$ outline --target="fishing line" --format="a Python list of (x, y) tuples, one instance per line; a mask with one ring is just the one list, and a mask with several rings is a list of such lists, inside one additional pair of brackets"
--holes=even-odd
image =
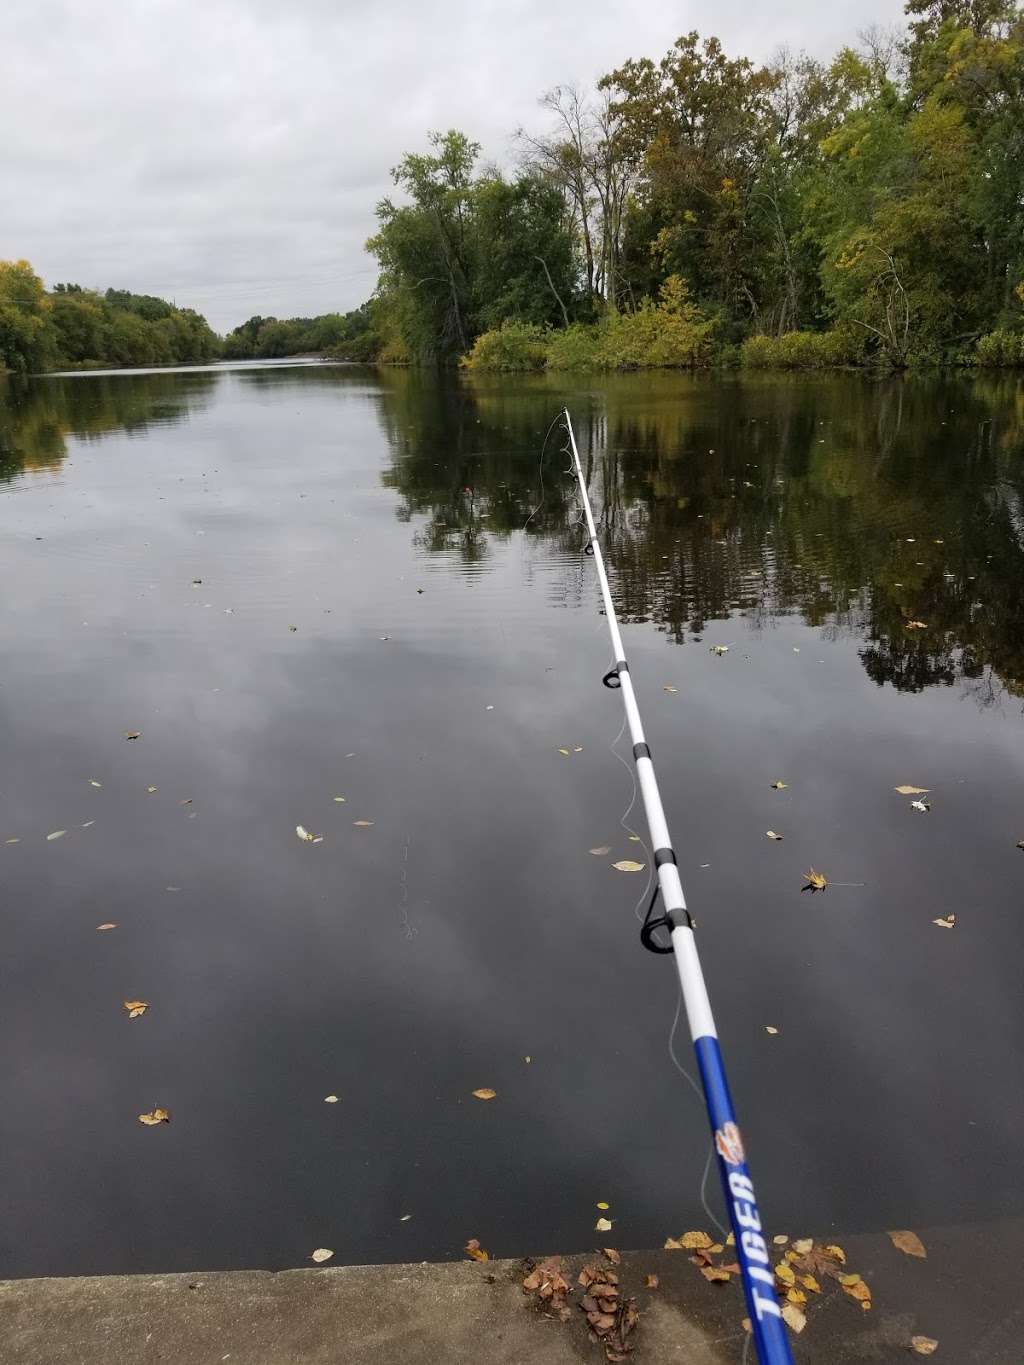
[(544, 462), (548, 440), (557, 423), (560, 421), (562, 415), (560, 411), (551, 422), (545, 435), (542, 445), (538, 467), (538, 473), (540, 493), (540, 500), (537, 505), (530, 513), (522, 528), (524, 532), (534, 517), (544, 504), (546, 497), (546, 493), (543, 474)]

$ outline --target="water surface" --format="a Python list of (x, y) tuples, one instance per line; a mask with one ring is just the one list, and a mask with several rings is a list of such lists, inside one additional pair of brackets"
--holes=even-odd
[[(618, 697), (599, 686), (610, 652), (557, 432), (540, 448), (560, 404), (573, 409), (629, 652), (764, 1209), (773, 1226), (795, 1234), (975, 1222), (1024, 1212), (1016, 1164), (1024, 1113), (1020, 1078), (1024, 733), (1024, 388), (1015, 380), (652, 376), (580, 382), (467, 380), (343, 367), (248, 367), (9, 381), (0, 402), (0, 911), (3, 935), (0, 1049), (1, 1276), (295, 1265), (326, 1245), (339, 1263), (449, 1257), (475, 1236), (497, 1256), (591, 1245), (597, 1200), (609, 1201), (618, 1245), (646, 1246), (705, 1221), (698, 1199), (707, 1141), (703, 1113), (666, 1054), (676, 998), (672, 964), (641, 951), (634, 912), (647, 876), (616, 873), (614, 859), (648, 857), (620, 826), (632, 779), (609, 750), (622, 722)], [(895, 785), (929, 787), (932, 810), (918, 813)], [(800, 893), (808, 866), (847, 886)], [(145, 1129), (136, 1116), (160, 1104), (171, 1125)], [(129, 1022), (121, 1003), (149, 1000), (146, 1016)]]

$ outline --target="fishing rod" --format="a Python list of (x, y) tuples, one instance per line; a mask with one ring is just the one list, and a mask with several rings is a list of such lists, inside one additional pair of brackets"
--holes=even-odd
[[(771, 1258), (729, 1090), (725, 1069), (695, 940), (694, 927), (685, 900), (649, 748), (636, 701), (569, 411), (565, 408), (564, 418), (589, 536), (586, 552), (594, 558), (616, 663), (603, 678), (604, 685), (620, 691), (631, 735), (636, 773), (651, 838), (657, 883), (641, 932), (642, 945), (655, 953), (673, 953), (700, 1075), (754, 1339), (760, 1365), (793, 1365), (789, 1342), (775, 1290)], [(663, 905), (662, 915), (651, 917), (659, 890)], [(668, 944), (654, 937), (658, 930), (669, 931)]]

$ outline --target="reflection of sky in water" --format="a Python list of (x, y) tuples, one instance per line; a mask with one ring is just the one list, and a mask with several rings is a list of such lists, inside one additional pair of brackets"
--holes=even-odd
[[(5, 1155), (2, 1274), (300, 1264), (316, 1244), (350, 1261), (454, 1255), (470, 1235), (499, 1254), (589, 1245), (596, 1199), (609, 1199), (621, 1245), (651, 1245), (696, 1220), (704, 1117), (665, 1059), (674, 975), (640, 950), (630, 909), (641, 888), (586, 850), (637, 853), (617, 828), (630, 784), (606, 748), (621, 723), (617, 699), (598, 686), (608, 653), (590, 566), (582, 563), (556, 451), (545, 465), (545, 501), (525, 538), (518, 530), (537, 501), (539, 440), (557, 404), (569, 396), (605, 519), (624, 629), (767, 1215), (787, 1228), (912, 1226), (1022, 1212), (1011, 1168), (1024, 1109), (1013, 1054), (1020, 1027), (1020, 699), (1019, 435), (1010, 394), (996, 385), (640, 378), (566, 388), (546, 381), (462, 386), (417, 375), (322, 369), (40, 380), (18, 389), (0, 416), (0, 633), (0, 841), (4, 940), (0, 1142)], [(812, 863), (836, 880), (868, 884), (801, 897), (801, 873)], [(902, 781), (933, 788), (933, 813), (919, 816), (891, 788)], [(134, 1116), (158, 1103), (172, 1109), (171, 1127), (146, 1131)], [(120, 1002), (137, 994), (153, 1007), (129, 1025)], [(300, 844), (296, 822), (326, 836), (323, 845)], [(489, 1106), (468, 1098), (482, 1084), (500, 1092)], [(952, 910), (953, 932), (930, 924)]]

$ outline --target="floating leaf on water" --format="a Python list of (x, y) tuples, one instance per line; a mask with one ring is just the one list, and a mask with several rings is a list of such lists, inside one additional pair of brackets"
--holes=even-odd
[(872, 1307), (870, 1287), (858, 1276), (839, 1276), (840, 1282), (845, 1293), (860, 1303), (862, 1310), (867, 1311)]
[(323, 1099), (325, 1103), (333, 1104), (338, 1103), (339, 1097), (335, 1094), (330, 1094)]
[(835, 1244), (828, 1244), (823, 1247), (824, 1254), (839, 1263), (845, 1265), (847, 1257), (844, 1250), (839, 1246)]
[(786, 1245), (789, 1241), (789, 1236), (785, 1234), (777, 1234), (772, 1239), (773, 1244), (778, 1245)]
[(144, 1014), (149, 1007), (148, 1002), (137, 1000), (127, 1000), (123, 1002), (124, 1008), (129, 1012), (129, 1018), (133, 1019)]
[(895, 787), (894, 790), (901, 795), (922, 795), (926, 794), (931, 790), (908, 784), (902, 784)]
[(790, 1265), (785, 1262), (780, 1262), (775, 1268), (775, 1274), (777, 1279), (787, 1286), (793, 1286), (795, 1283), (795, 1273)]
[(953, 928), (956, 922), (956, 915), (951, 913), (947, 916), (933, 919), (932, 923), (940, 927)]
[(652, 1290), (658, 1289), (660, 1283), (659, 1278), (656, 1274), (647, 1274), (645, 1284), (647, 1289)]
[(681, 1241), (670, 1237), (665, 1240), (663, 1249), (668, 1250), (680, 1250), (684, 1249)]
[(635, 834), (630, 834), (628, 837), (630, 842), (642, 842), (640, 836)]
[(474, 1238), (468, 1240), (464, 1248), (465, 1254), (471, 1259), (478, 1262), (485, 1262), (490, 1260), (489, 1253), (481, 1247), (478, 1239)]
[(710, 1248), (713, 1244), (711, 1237), (704, 1231), (690, 1231), (683, 1234), (679, 1239), (681, 1247), (688, 1250), (705, 1249)]
[(919, 1335), (916, 1335), (911, 1338), (911, 1347), (918, 1355), (928, 1356), (932, 1355), (938, 1349), (938, 1340)]
[(140, 1114), (138, 1117), (139, 1122), (147, 1126), (154, 1126), (164, 1123), (170, 1123), (170, 1114), (168, 1110), (162, 1107), (156, 1107), (149, 1113)]
[(793, 1240), (793, 1250), (799, 1256), (805, 1255), (811, 1251), (813, 1247), (813, 1239), (809, 1238)]
[(296, 625), (289, 625), (288, 630), (292, 633), (297, 632), (298, 628)]
[(408, 1221), (412, 1218), (413, 1214), (405, 1214), (401, 1216), (399, 1221), (403, 1222)]
[(573, 746), (573, 753), (578, 753), (583, 751), (583, 746)]
[(906, 1254), (923, 1259), (927, 1257), (927, 1252), (921, 1240), (915, 1232), (908, 1230), (894, 1230), (887, 1234), (895, 1247)]
[(353, 822), (354, 827), (372, 827), (375, 822), (371, 820), (360, 819)]
[(597, 856), (605, 856), (611, 851), (610, 846), (599, 846), (588, 850), (590, 854)]
[(346, 797), (335, 795), (332, 800), (337, 803), (346, 803)]
[(807, 1303), (807, 1295), (800, 1289), (795, 1287), (788, 1290), (785, 1297), (790, 1304), (803, 1305)]
[(559, 747), (557, 751), (565, 756), (570, 756), (570, 749), (563, 747)]
[(51, 832), (46, 837), (46, 841), (54, 841), (64, 836), (68, 832), (62, 828)]
[(595, 1230), (602, 1232), (611, 1231), (613, 1225), (611, 1220), (600, 1216), (595, 1223)]
[(483, 1087), (484, 1088), (475, 1089), (472, 1093), (474, 1097), (480, 1100), (487, 1101), (496, 1098), (497, 1092), (491, 1088)]
[(699, 1268), (702, 1274), (709, 1282), (729, 1283), (731, 1279), (730, 1273), (722, 1267), (704, 1265)]
[(812, 894), (818, 891), (824, 891), (827, 887), (829, 883), (827, 877), (823, 873), (816, 871), (812, 866), (805, 875), (806, 883), (801, 891), (810, 890)]
[(779, 1028), (772, 1026), (765, 1026), (765, 1030), (768, 1034), (773, 1035), (777, 1035), (779, 1032)]
[(90, 820), (82, 823), (80, 827), (84, 829), (90, 828), (95, 825), (96, 821), (94, 820)]
[(770, 784), (772, 789), (779, 790), (787, 789), (788, 784), (780, 780), (779, 781), (775, 781)]
[(604, 1201), (597, 1201), (596, 1206), (599, 1210), (607, 1211), (610, 1207), (609, 1203)]
[(333, 1257), (334, 1253), (333, 1249), (321, 1248), (317, 1248), (311, 1254), (310, 1259), (319, 1264), (325, 1262)]
[(782, 1318), (793, 1332), (799, 1334), (805, 1329), (807, 1319), (805, 1315), (797, 1305), (788, 1302), (782, 1305), (781, 1312)]
[[(5, 844), (12, 845), (20, 842), (20, 837), (12, 837), (5, 840)], [(1024, 846), (1024, 843), (1021, 844)]]
[(93, 779), (89, 779), (89, 785), (95, 788), (101, 789), (103, 784), (98, 781)]
[(644, 870), (646, 865), (632, 860), (621, 860), (612, 864), (613, 868), (622, 872), (632, 873)]
[(146, 788), (148, 794), (153, 794), (157, 792), (158, 788), (151, 785)]
[(908, 630), (927, 629), (927, 623), (917, 620), (909, 620), (904, 624)]
[(919, 799), (911, 802), (912, 808), (926, 814), (931, 808), (931, 803), (924, 799)]
[(783, 841), (784, 836), (772, 830), (766, 830), (766, 837), (774, 841)]
[(529, 1054), (524, 1057), (524, 1062), (528, 1064), (532, 1063), (532, 1058)]
[(719, 656), (723, 655), (730, 650), (730, 646), (726, 645), (712, 645), (709, 651)]
[(179, 806), (187, 806), (193, 804), (193, 798), (185, 798), (178, 801)]
[(312, 834), (301, 825), (296, 825), (295, 830), (296, 834), (301, 841), (313, 842), (315, 840), (316, 836)]
[(105, 922), (96, 926), (96, 931), (106, 931), (114, 929), (118, 926), (116, 922)]
[(135, 731), (127, 731), (123, 733), (123, 737), (127, 740), (136, 740), (141, 737), (141, 732)]
[(675, 694), (679, 691), (675, 686), (669, 685), (665, 685), (662, 690), (670, 694)]

